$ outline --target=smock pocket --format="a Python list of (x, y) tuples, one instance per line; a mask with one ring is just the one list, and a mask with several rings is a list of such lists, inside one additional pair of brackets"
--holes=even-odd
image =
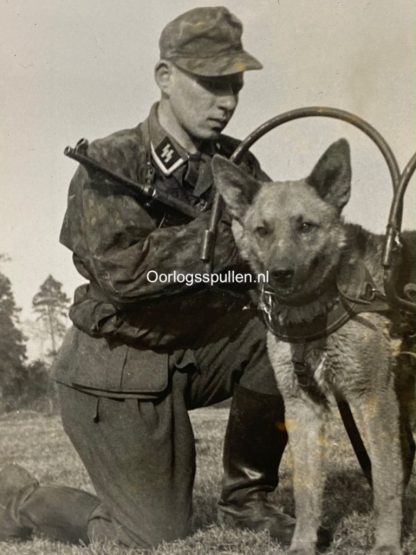
[(58, 354), (57, 375), (57, 381), (76, 388), (98, 394), (100, 393), (108, 396), (127, 397), (133, 395), (138, 398), (158, 398), (166, 392), (169, 384), (168, 358), (166, 354), (162, 354), (149, 350), (141, 350), (117, 341), (108, 340), (101, 337), (92, 337), (74, 327), (63, 346), (64, 350), (62, 358)]

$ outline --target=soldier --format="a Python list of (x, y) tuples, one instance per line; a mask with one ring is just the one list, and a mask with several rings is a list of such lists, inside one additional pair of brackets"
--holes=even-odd
[[(20, 466), (11, 464), (0, 473), (0, 538), (23, 538), (36, 531), (61, 541), (86, 542), (94, 538), (115, 540), (129, 546), (150, 547), (191, 533), (192, 492), (195, 469), (195, 446), (188, 411), (233, 397), (224, 446), (224, 473), (218, 520), (228, 526), (270, 531), (271, 535), (287, 543), (293, 531), (293, 519), (279, 512), (268, 499), (278, 483), (278, 468), (286, 443), (283, 406), (266, 353), (264, 328), (254, 309), (249, 307), (247, 290), (235, 287), (190, 286), (172, 281), (149, 279), (149, 271), (165, 274), (176, 272), (194, 275), (205, 270), (200, 258), (200, 239), (208, 223), (213, 190), (210, 162), (215, 152), (229, 157), (239, 142), (222, 134), (237, 105), (245, 71), (261, 69), (261, 64), (241, 47), (242, 24), (224, 7), (191, 9), (168, 24), (160, 36), (160, 57), (154, 75), (162, 96), (144, 123), (93, 142), (87, 154), (111, 169), (178, 198), (201, 212), (190, 222), (159, 203), (146, 203), (129, 189), (79, 167), (71, 183), (60, 241), (73, 252), (74, 265), (89, 284), (78, 287), (70, 314), (74, 326), (65, 339), (57, 363), (63, 425), (90, 475), (98, 497), (79, 490), (58, 486), (43, 487)], [(214, 263), (214, 272), (244, 269), (235, 246), (226, 214), (219, 224)], [(241, 163), (256, 177), (266, 179), (253, 155), (247, 155)]]

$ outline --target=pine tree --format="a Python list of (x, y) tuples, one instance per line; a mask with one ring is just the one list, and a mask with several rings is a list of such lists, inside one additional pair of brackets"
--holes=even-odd
[(27, 373), (25, 365), (26, 357), (26, 352), (25, 337), (18, 327), (19, 321), (18, 315), (19, 311), (16, 305), (10, 281), (4, 274), (0, 272), (0, 379), (1, 397), (4, 400), (20, 396), (22, 393)]
[(56, 280), (50, 274), (41, 286), (38, 292), (33, 298), (32, 303), (34, 312), (38, 314), (38, 320), (40, 320), (46, 329), (51, 345), (50, 354), (53, 358), (56, 354), (59, 346), (59, 341), (65, 333), (66, 329), (65, 321), (67, 316), (70, 299), (62, 289), (62, 283)]

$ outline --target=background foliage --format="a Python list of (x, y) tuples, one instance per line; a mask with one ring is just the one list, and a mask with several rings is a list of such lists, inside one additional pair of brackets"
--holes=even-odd
[[(23, 407), (40, 410), (53, 411), (56, 407), (56, 394), (54, 381), (51, 372), (51, 367), (67, 327), (67, 313), (69, 302), (69, 298), (62, 289), (62, 284), (49, 275), (33, 298), (33, 308), (38, 319), (26, 323), (26, 329), (31, 333), (35, 331), (46, 337), (46, 345), (39, 357), (29, 360), (28, 353), (28, 338), (22, 330), (22, 324), (19, 317), (20, 310), (16, 304), (10, 279), (0, 271), (0, 413), (15, 410)], [(7, 263), (7, 257), (0, 255), (0, 263)]]

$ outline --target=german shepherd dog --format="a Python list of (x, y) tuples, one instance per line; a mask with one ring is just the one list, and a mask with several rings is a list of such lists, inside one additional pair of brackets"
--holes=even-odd
[(216, 156), (213, 161), (215, 183), (233, 219), (233, 233), (242, 256), (256, 273), (269, 271), (269, 282), (262, 294), (262, 304), (269, 329), (267, 337), (269, 356), (285, 403), (286, 423), (294, 463), (294, 490), (297, 520), (289, 554), (307, 555), (316, 553), (317, 532), (320, 525), (324, 478), (322, 467), (325, 446), (324, 427), (331, 399), (348, 404), (369, 455), (374, 499), (375, 523), (375, 543), (372, 553), (401, 555), (402, 498), (413, 464), (414, 444), (409, 425), (410, 392), (414, 391), (414, 377), (400, 360), (401, 339), (394, 339), (390, 332), (392, 323), (383, 306), (383, 273), (381, 263), (383, 237), (375, 235), (359, 226), (343, 222), (341, 212), (350, 197), (351, 173), (349, 145), (344, 138), (329, 146), (307, 179), (287, 182), (258, 182), (226, 159)]

